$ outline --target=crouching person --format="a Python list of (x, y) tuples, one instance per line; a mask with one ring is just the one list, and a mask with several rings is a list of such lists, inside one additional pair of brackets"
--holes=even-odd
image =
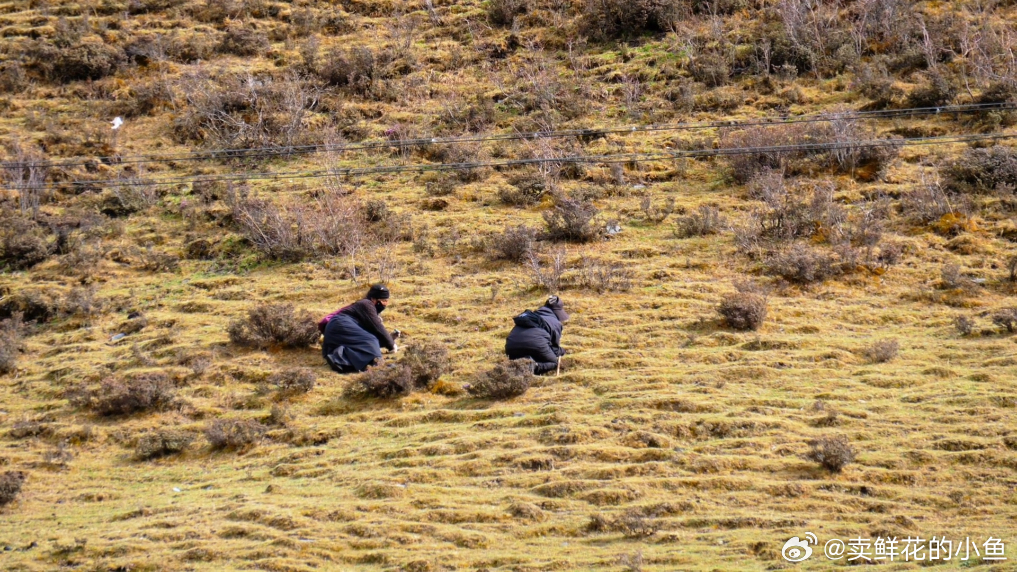
[(506, 341), (505, 351), (509, 359), (514, 360), (529, 357), (535, 361), (534, 373), (540, 375), (556, 370), (559, 358), (566, 353), (560, 346), (563, 325), (569, 318), (560, 299), (556, 296), (551, 296), (544, 306), (534, 311), (525, 311), (513, 319), (515, 324)]
[(399, 331), (395, 329), (392, 336), (387, 331), (379, 315), (388, 304), (390, 297), (389, 289), (382, 285), (375, 285), (370, 288), (365, 298), (342, 308), (323, 318), (317, 325), (324, 336), (322, 347), (322, 355), (333, 371), (340, 373), (363, 372), (380, 358), (382, 346), (393, 353), (397, 348), (395, 341), (399, 336)]

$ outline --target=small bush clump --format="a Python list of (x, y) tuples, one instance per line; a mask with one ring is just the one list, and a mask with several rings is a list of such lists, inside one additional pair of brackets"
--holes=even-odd
[(161, 429), (143, 435), (138, 441), (135, 451), (135, 458), (139, 460), (148, 460), (180, 453), (186, 449), (194, 440), (194, 436), (187, 432), (170, 429)]
[(699, 207), (698, 212), (690, 215), (677, 218), (673, 232), (675, 237), (681, 239), (699, 236), (705, 236), (719, 233), (724, 223), (717, 208), (705, 205)]
[(12, 373), (16, 370), (18, 357), (21, 347), (21, 313), (15, 313), (12, 317), (0, 321), (0, 374)]
[(725, 295), (717, 309), (727, 326), (733, 329), (741, 331), (749, 330), (754, 331), (759, 329), (766, 317), (768, 301), (766, 296), (759, 288), (746, 284), (735, 284), (738, 292)]
[(406, 349), (405, 356), (402, 361), (403, 365), (409, 367), (415, 389), (430, 389), (439, 378), (450, 370), (451, 364), (447, 348), (439, 342), (424, 342), (410, 344)]
[(545, 221), (547, 238), (554, 241), (563, 241), (584, 243), (592, 241), (600, 237), (602, 229), (596, 225), (595, 218), (599, 211), (592, 203), (584, 200), (558, 196), (552, 211), (543, 213), (543, 217)]
[(840, 274), (841, 270), (835, 258), (830, 254), (800, 243), (796, 243), (789, 248), (769, 254), (764, 261), (763, 269), (766, 274), (779, 276), (792, 283), (799, 284), (811, 284), (821, 282), (829, 278)]
[(534, 252), (535, 245), (538, 235), (537, 229), (523, 225), (517, 226), (507, 226), (503, 232), (493, 237), (490, 245), (489, 254), (493, 260), (507, 260), (519, 263), (527, 261)]
[(114, 74), (126, 61), (126, 56), (120, 48), (108, 45), (96, 37), (84, 40), (76, 45), (58, 51), (56, 59), (52, 63), (50, 78), (60, 82), (67, 82), (79, 80), (96, 80)]
[(0, 475), (0, 508), (13, 502), (20, 492), (25, 479), (25, 474), (21, 471), (7, 471)]
[(227, 28), (226, 32), (218, 48), (220, 53), (246, 57), (261, 55), (268, 51), (270, 44), (266, 35), (252, 28), (240, 25), (235, 25)]
[(255, 421), (248, 419), (216, 419), (207, 425), (203, 432), (212, 450), (237, 450), (247, 448), (257, 443), (261, 438), (265, 431), (264, 427)]
[(897, 356), (899, 349), (899, 342), (895, 339), (888, 339), (879, 341), (864, 349), (862, 353), (871, 363), (885, 363), (891, 361)]
[(89, 409), (102, 416), (128, 415), (133, 413), (162, 408), (172, 403), (174, 394), (172, 382), (165, 373), (151, 373), (141, 375), (128, 379), (107, 378), (101, 382), (98, 388), (81, 388), (73, 392), (70, 398), (71, 405)]
[(833, 437), (809, 441), (810, 450), (807, 454), (806, 458), (819, 464), (830, 472), (837, 473), (841, 472), (844, 467), (855, 460), (855, 451), (845, 437)]
[(289, 393), (306, 393), (312, 390), (316, 383), (317, 377), (313, 370), (306, 368), (289, 368), (278, 372), (269, 377), (269, 383), (278, 387), (281, 391)]
[(996, 146), (986, 149), (973, 149), (966, 151), (962, 157), (946, 166), (943, 170), (946, 190), (961, 193), (992, 193), (1002, 186), (1013, 185), (1017, 179), (1017, 149), (1004, 146)]
[(5, 211), (0, 216), (0, 264), (5, 264), (14, 270), (21, 270), (29, 268), (43, 261), (52, 254), (56, 247), (55, 242), (50, 234), (43, 227), (33, 220), (25, 216)]
[(352, 396), (359, 396), (380, 398), (384, 399), (409, 395), (414, 390), (414, 377), (410, 367), (402, 364), (387, 364), (382, 360), (377, 365), (370, 367), (348, 388), (347, 393)]
[(262, 349), (270, 347), (295, 348), (306, 347), (318, 341), (319, 335), (315, 317), (306, 310), (295, 310), (291, 304), (261, 304), (249, 310), (247, 319), (234, 320), (227, 328), (231, 342), (238, 345)]
[(508, 177), (509, 186), (499, 189), (499, 199), (505, 204), (515, 206), (529, 206), (538, 203), (548, 190), (546, 180), (538, 173), (531, 171), (525, 171)]
[(524, 394), (530, 386), (534, 378), (532, 360), (525, 358), (514, 360), (507, 360), (497, 365), (491, 370), (478, 376), (466, 389), (471, 396), (487, 399), (508, 399)]

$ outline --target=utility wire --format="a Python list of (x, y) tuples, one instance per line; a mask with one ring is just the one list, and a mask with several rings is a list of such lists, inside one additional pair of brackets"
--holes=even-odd
[[(1017, 110), (1017, 103), (1006, 102), (888, 110), (860, 111), (766, 118), (742, 121), (714, 121), (604, 128), (582, 128), (565, 130), (444, 138), (417, 138), (400, 141), (379, 141), (348, 145), (324, 143), (311, 145), (216, 149), (185, 154), (159, 154), (98, 157), (82, 160), (47, 162), (20, 162), (17, 166), (43, 168), (85, 166), (96, 162), (120, 165), (232, 159), (259, 159), (307, 154), (323, 151), (339, 152), (380, 149), (396, 147), (402, 148), (477, 142), (545, 139), (566, 137), (595, 138), (615, 134), (736, 128), (789, 124), (894, 118), (945, 114), (976, 113)], [(14, 165), (12, 161), (1, 165)]]
[(751, 154), (783, 154), (834, 150), (936, 145), (985, 141), (999, 141), (1017, 138), (1017, 134), (993, 133), (987, 134), (871, 140), (867, 141), (813, 143), (790, 145), (685, 150), (668, 152), (617, 154), (524, 159), (462, 163), (449, 163), (352, 168), (338, 168), (330, 170), (223, 174), (206, 176), (196, 175), (144, 180), (131, 179), (79, 180), (48, 184), (46, 188), (53, 189), (68, 185), (85, 186), (148, 187), (150, 186), (257, 180), (282, 180), (356, 176), (410, 172), (445, 171), (465, 170), (488, 167), (507, 167), (559, 163), (601, 163), (606, 164), (639, 162), (720, 156), (731, 156)]

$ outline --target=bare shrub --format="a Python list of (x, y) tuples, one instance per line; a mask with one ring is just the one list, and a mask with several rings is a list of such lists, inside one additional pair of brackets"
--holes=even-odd
[(801, 284), (810, 284), (820, 282), (842, 273), (842, 269), (833, 255), (800, 243), (795, 243), (789, 248), (768, 254), (763, 261), (763, 270), (766, 274), (779, 276), (792, 283)]
[(355, 397), (369, 397), (385, 399), (401, 397), (411, 394), (414, 388), (414, 376), (410, 366), (402, 364), (388, 364), (380, 359), (378, 364), (370, 367), (354, 381), (350, 385), (347, 389), (347, 395)]
[(518, 263), (528, 261), (530, 257), (535, 251), (535, 246), (539, 230), (523, 225), (517, 226), (508, 226), (501, 232), (492, 237), (490, 245), (489, 254), (493, 260), (507, 260)]
[(276, 304), (267, 303), (257, 305), (249, 310), (247, 318), (232, 321), (228, 327), (230, 341), (234, 344), (262, 349), (270, 347), (295, 348), (306, 347), (317, 342), (319, 338), (315, 317), (306, 310), (295, 310), (293, 305), (284, 303)]
[(0, 475), (0, 507), (3, 507), (13, 502), (21, 491), (25, 478), (25, 473), (21, 471), (6, 471)]
[(319, 91), (307, 81), (291, 75), (278, 78), (266, 75), (221, 71), (213, 75), (202, 71), (184, 76), (181, 87), (186, 104), (174, 123), (174, 135), (179, 142), (197, 141), (216, 148), (244, 149), (268, 147), (284, 147), (299, 144), (307, 139), (305, 124), (309, 114), (318, 105)]
[[(49, 167), (45, 164), (48, 160), (43, 152), (32, 147), (25, 147), (16, 141), (7, 148), (8, 155), (2, 164), (2, 180), (11, 188), (17, 191), (19, 198), (19, 207), (22, 215), (30, 213), (33, 218), (37, 218), (39, 209), (45, 197), (46, 191), (46, 181), (49, 176)], [(9, 218), (6, 214), (4, 218)]]
[(0, 374), (7, 374), (16, 371), (17, 366), (17, 362), (21, 348), (22, 313), (16, 311), (11, 317), (0, 321)]
[(92, 36), (73, 46), (59, 50), (48, 75), (49, 79), (61, 82), (67, 82), (79, 80), (96, 80), (113, 74), (127, 62), (124, 52), (120, 48), (105, 44), (100, 38)]
[(1008, 333), (1017, 333), (1017, 308), (1007, 308), (996, 311), (991, 316), (992, 324), (1005, 328)]
[(962, 291), (975, 289), (976, 284), (968, 277), (964, 275), (960, 266), (955, 263), (949, 263), (942, 266), (939, 286), (941, 289)]
[(563, 249), (558, 249), (551, 252), (547, 257), (546, 263), (535, 251), (530, 253), (527, 263), (527, 269), (536, 288), (541, 289), (553, 294), (561, 290), (562, 278), (567, 269), (567, 252)]
[(688, 216), (678, 217), (675, 222), (673, 233), (676, 238), (682, 239), (699, 236), (705, 236), (719, 233), (724, 224), (718, 208), (706, 205), (701, 205), (696, 212)]
[(599, 211), (590, 201), (570, 198), (560, 194), (555, 201), (555, 205), (552, 211), (543, 213), (546, 229), (546, 237), (553, 241), (562, 241), (586, 243), (601, 237), (602, 230), (596, 223), (596, 217)]
[(692, 59), (689, 66), (689, 72), (695, 80), (704, 84), (709, 88), (714, 88), (722, 86), (728, 83), (731, 74), (730, 63), (724, 53), (717, 50), (708, 50)]
[(1017, 255), (1013, 255), (1007, 259), (1005, 263), (1005, 267), (1008, 272), (1007, 280), (1012, 283), (1017, 283)]
[(217, 419), (208, 424), (203, 432), (212, 450), (240, 450), (249, 448), (258, 442), (262, 437), (265, 431), (264, 427), (253, 419)]
[(870, 346), (862, 350), (862, 354), (872, 363), (885, 363), (891, 361), (897, 356), (899, 349), (899, 342), (895, 339), (888, 339), (875, 342)]
[(956, 88), (952, 86), (948, 79), (938, 72), (930, 72), (927, 76), (924, 82), (917, 87), (908, 95), (907, 102), (908, 107), (921, 108), (935, 107), (949, 104), (956, 96), (957, 92)]
[(717, 308), (717, 311), (721, 316), (728, 327), (741, 331), (749, 330), (754, 331), (759, 329), (766, 317), (768, 302), (765, 292), (761, 289), (747, 282), (734, 284), (738, 292), (726, 294)]
[(1002, 186), (1013, 185), (1017, 178), (1017, 149), (1005, 146), (995, 146), (985, 149), (969, 149), (960, 158), (944, 166), (942, 172), (947, 190), (959, 193), (992, 193)]
[(633, 284), (633, 272), (618, 262), (598, 260), (583, 255), (575, 282), (578, 287), (591, 289), (599, 294), (611, 291), (627, 291), (631, 289)]
[(529, 206), (538, 203), (548, 190), (546, 179), (537, 172), (525, 171), (509, 175), (508, 180), (510, 186), (499, 189), (499, 198), (504, 204), (515, 206)]
[(720, 144), (721, 150), (740, 148), (764, 148), (757, 152), (732, 154), (728, 159), (732, 177), (737, 184), (744, 184), (753, 179), (757, 173), (765, 170), (794, 171), (797, 162), (808, 156), (822, 154), (823, 150), (794, 148), (803, 141), (814, 141), (823, 137), (819, 127), (812, 124), (790, 124), (753, 127), (733, 133), (722, 133)]
[(54, 298), (52, 293), (41, 290), (19, 290), (0, 299), (0, 318), (14, 318), (20, 314), (22, 320), (29, 322), (44, 323), (57, 316), (59, 312), (58, 301)]
[(181, 453), (193, 442), (194, 437), (191, 433), (173, 429), (159, 429), (145, 434), (140, 437), (135, 449), (135, 458), (139, 460), (148, 460)]
[(22, 64), (16, 61), (7, 61), (0, 63), (0, 93), (7, 94), (17, 94), (24, 90), (29, 84), (28, 77)]
[(438, 342), (414, 342), (407, 346), (404, 357), (401, 361), (402, 365), (409, 366), (415, 389), (430, 389), (439, 378), (451, 370), (451, 362), (448, 350), (444, 345)]
[(347, 88), (354, 93), (365, 95), (369, 94), (377, 81), (384, 78), (386, 74), (383, 68), (393, 60), (393, 55), (386, 51), (376, 52), (367, 47), (341, 48), (337, 47), (330, 51), (323, 59), (316, 71), (317, 75), (328, 85)]
[(108, 378), (102, 381), (98, 388), (82, 387), (72, 390), (69, 401), (74, 406), (89, 409), (102, 416), (117, 416), (163, 408), (172, 403), (174, 395), (173, 384), (165, 373), (150, 373), (136, 376), (132, 378)]
[(31, 267), (47, 259), (56, 250), (56, 245), (51, 234), (43, 227), (29, 217), (4, 210), (0, 215), (0, 263), (4, 264), (14, 270), (23, 270)]
[(961, 197), (951, 195), (937, 179), (932, 181), (922, 181), (912, 190), (901, 198), (902, 210), (909, 219), (915, 223), (922, 224), (928, 224), (941, 220), (944, 216), (955, 213), (961, 214), (959, 210), (966, 206)]
[(294, 393), (307, 393), (313, 389), (317, 381), (317, 377), (314, 371), (309, 368), (290, 368), (277, 372), (268, 378), (268, 382), (277, 387), (283, 392)]
[(673, 22), (683, 17), (689, 10), (682, 3), (664, 0), (636, 0), (632, 2), (623, 2), (619, 0), (590, 0), (582, 3), (582, 13), (581, 28), (583, 32), (593, 39), (600, 41), (651, 32), (667, 31)]
[(840, 473), (844, 467), (855, 460), (856, 452), (845, 437), (834, 437), (832, 438), (823, 438), (809, 441), (810, 450), (806, 455), (806, 459), (816, 462), (829, 471), (835, 473)]
[(267, 36), (255, 29), (241, 24), (229, 25), (218, 47), (220, 53), (246, 57), (262, 55), (267, 52), (270, 46)]
[(487, 4), (487, 14), (489, 20), (493, 25), (503, 27), (511, 27), (516, 17), (526, 12), (527, 8), (527, 0), (490, 0)]
[(485, 399), (509, 399), (523, 394), (527, 391), (534, 379), (533, 368), (533, 361), (528, 358), (513, 360), (507, 360), (498, 364), (491, 370), (477, 376), (473, 383), (466, 387), (467, 392), (472, 396)]

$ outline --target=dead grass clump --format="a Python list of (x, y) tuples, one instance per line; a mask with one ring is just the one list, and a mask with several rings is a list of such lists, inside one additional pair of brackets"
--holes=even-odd
[(530, 386), (534, 378), (532, 360), (525, 358), (514, 360), (507, 360), (497, 365), (491, 370), (478, 376), (466, 389), (471, 396), (486, 399), (508, 399), (524, 394)]
[(491, 239), (488, 255), (494, 260), (507, 260), (518, 263), (526, 262), (534, 252), (538, 234), (537, 229), (523, 225), (517, 226), (506, 226), (504, 230)]
[(54, 252), (56, 245), (51, 234), (39, 224), (27, 216), (5, 210), (0, 215), (0, 263), (5, 265), (14, 270), (23, 270), (31, 267), (45, 260)]
[(113, 74), (127, 62), (124, 52), (118, 47), (107, 45), (100, 38), (92, 36), (84, 39), (78, 44), (58, 51), (49, 73), (49, 79), (63, 83), (79, 80), (96, 80)]
[(194, 440), (194, 436), (190, 433), (183, 431), (171, 429), (160, 429), (144, 434), (139, 439), (135, 451), (135, 458), (139, 460), (148, 460), (180, 453), (186, 449)]
[(267, 35), (252, 28), (238, 24), (229, 26), (218, 47), (219, 53), (230, 54), (245, 57), (258, 56), (267, 52), (270, 46)]
[(278, 372), (269, 377), (268, 382), (277, 387), (283, 392), (288, 393), (306, 393), (312, 390), (316, 383), (317, 377), (313, 370), (309, 368), (289, 368)]
[(369, 397), (385, 399), (390, 398), (403, 397), (412, 393), (414, 386), (414, 376), (410, 366), (401, 364), (387, 364), (380, 360), (378, 364), (370, 367), (346, 388), (346, 395), (352, 397)]
[(763, 272), (769, 275), (779, 276), (789, 282), (797, 284), (811, 284), (821, 282), (831, 277), (841, 274), (841, 269), (837, 261), (832, 255), (801, 243), (795, 243), (789, 248), (768, 254), (763, 262)]
[(262, 425), (253, 420), (247, 419), (233, 419), (217, 419), (208, 424), (204, 430), (204, 435), (212, 450), (239, 450), (248, 448), (258, 442), (266, 431)]
[(595, 218), (600, 211), (590, 202), (585, 200), (570, 198), (560, 194), (555, 201), (555, 205), (552, 211), (543, 213), (546, 226), (546, 237), (553, 241), (563, 241), (583, 243), (590, 242), (600, 237), (602, 233), (596, 222)]
[(1008, 333), (1017, 333), (1017, 308), (1006, 308), (994, 312), (991, 317), (993, 324), (1005, 328)]
[(25, 479), (25, 474), (21, 471), (5, 471), (0, 477), (0, 507), (3, 507), (13, 502), (20, 492)]
[(682, 239), (694, 237), (711, 235), (719, 233), (723, 226), (724, 222), (717, 208), (707, 205), (703, 205), (698, 208), (698, 212), (692, 214), (688, 216), (677, 217), (673, 233), (676, 238)]
[(0, 374), (7, 374), (16, 371), (18, 358), (21, 350), (21, 334), (22, 324), (21, 313), (14, 313), (12, 317), (0, 321)]
[(102, 416), (117, 416), (163, 408), (170, 404), (174, 398), (173, 384), (166, 374), (159, 372), (139, 375), (128, 379), (107, 378), (101, 382), (98, 388), (83, 387), (73, 390), (69, 398), (70, 404), (74, 406), (89, 409)]
[(228, 331), (231, 342), (238, 345), (263, 349), (270, 347), (295, 348), (306, 347), (317, 342), (319, 335), (314, 316), (306, 310), (295, 310), (292, 304), (261, 304), (249, 310), (247, 318), (235, 320), (229, 324)]
[(768, 301), (764, 290), (749, 283), (735, 283), (737, 292), (725, 295), (717, 309), (726, 324), (733, 329), (743, 331), (749, 330), (754, 331), (759, 329), (766, 317)]
[(855, 460), (855, 451), (845, 437), (835, 437), (833, 438), (823, 438), (809, 441), (810, 451), (806, 454), (806, 458), (819, 464), (831, 472), (838, 473), (842, 471), (844, 467)]
[(942, 169), (946, 190), (959, 193), (991, 193), (1004, 186), (1012, 186), (1017, 179), (1017, 149), (998, 145), (987, 149), (969, 149), (958, 159), (948, 164)]
[(515, 206), (529, 206), (538, 203), (548, 190), (547, 180), (540, 173), (533, 171), (523, 171), (508, 176), (509, 187), (502, 187), (499, 191), (499, 199), (505, 204)]
[(430, 389), (440, 377), (451, 370), (451, 362), (447, 348), (442, 343), (432, 341), (430, 342), (416, 342), (408, 345), (401, 363), (410, 369), (415, 389)]
[(892, 360), (897, 356), (899, 349), (899, 342), (895, 339), (889, 339), (876, 342), (862, 351), (862, 354), (872, 363), (886, 363)]

